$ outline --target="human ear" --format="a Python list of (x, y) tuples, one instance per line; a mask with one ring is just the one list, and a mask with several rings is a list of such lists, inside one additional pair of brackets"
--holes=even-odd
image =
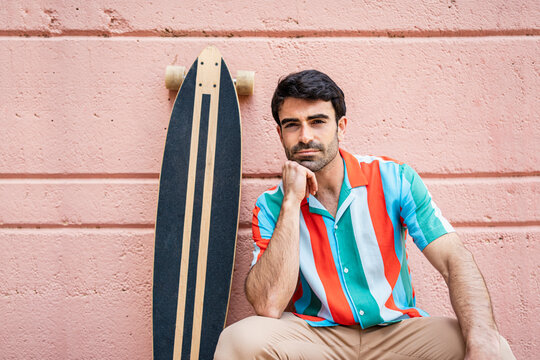
[(276, 128), (278, 134), (280, 138), (280, 141), (283, 143), (282, 131), (280, 130), (282, 130), (280, 125), (277, 125)]
[(342, 116), (338, 121), (337, 127), (339, 128), (337, 129), (338, 135), (338, 140), (341, 141), (344, 139), (345, 132), (347, 124), (348, 119), (344, 116)]

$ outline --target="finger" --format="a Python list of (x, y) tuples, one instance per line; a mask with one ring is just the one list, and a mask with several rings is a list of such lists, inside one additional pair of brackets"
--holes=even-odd
[(309, 193), (313, 194), (314, 195), (317, 193), (318, 189), (318, 185), (317, 180), (315, 175), (312, 171), (308, 170), (307, 173), (307, 181), (306, 183), (309, 189)]

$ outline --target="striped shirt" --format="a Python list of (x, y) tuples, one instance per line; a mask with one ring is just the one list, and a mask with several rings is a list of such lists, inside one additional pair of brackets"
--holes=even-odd
[[(358, 324), (363, 328), (381, 324), (388, 324), (412, 317), (429, 316), (426, 312), (416, 307), (415, 295), (408, 266), (405, 242), (407, 230), (420, 250), (439, 237), (454, 230), (438, 209), (418, 174), (409, 166), (384, 157), (366, 156), (353, 156), (340, 148), (340, 154), (344, 161), (345, 173), (334, 218), (314, 196), (310, 196), (301, 203), (300, 220), (300, 268), (298, 285), (292, 299), (296, 314), (313, 326), (351, 325)], [(254, 244), (253, 267), (265, 251), (272, 236), (280, 211), (283, 198), (282, 182), (259, 197), (254, 208), (252, 225)]]

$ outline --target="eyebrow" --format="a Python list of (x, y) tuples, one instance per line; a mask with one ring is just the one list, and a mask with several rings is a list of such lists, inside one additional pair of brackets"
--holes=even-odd
[(325, 114), (324, 114), (320, 113), (322, 114), (317, 114), (308, 116), (307, 120), (308, 119), (309, 120), (315, 119), (319, 119), (323, 118), (325, 119), (329, 119), (329, 116)]
[[(323, 118), (325, 119), (329, 119), (329, 116), (321, 113), (322, 114), (317, 114), (311, 115), (307, 117), (307, 120), (319, 119)], [(286, 118), (281, 121), (281, 126), (282, 126), (290, 122), (297, 122), (300, 120), (297, 118)]]

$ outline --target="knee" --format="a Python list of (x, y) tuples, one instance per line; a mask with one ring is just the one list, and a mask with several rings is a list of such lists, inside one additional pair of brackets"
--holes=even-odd
[(260, 317), (254, 316), (242, 320), (224, 329), (219, 338), (214, 357), (215, 360), (246, 359), (252, 359), (257, 358), (264, 353), (266, 336), (260, 333)]
[(440, 317), (442, 318), (438, 318), (438, 322), (440, 337), (447, 345), (449, 351), (452, 350), (458, 353), (460, 358), (465, 356), (465, 343), (462, 334), (461, 328), (457, 319), (444, 317)]
[(444, 317), (431, 317), (422, 319), (426, 319), (426, 336), (429, 336), (433, 345), (430, 351), (430, 356), (426, 358), (441, 359), (463, 359), (465, 355), (466, 349), (464, 341), (459, 323), (456, 319)]
[(457, 337), (461, 338), (461, 328), (457, 319), (453, 318), (445, 317), (441, 317), (437, 318), (434, 318), (438, 320), (439, 327), (440, 327), (443, 333), (452, 334), (453, 334)]
[[(447, 343), (449, 343), (451, 348), (458, 349), (461, 357), (461, 352), (465, 356), (466, 346), (465, 341), (464, 341), (459, 323), (456, 319), (448, 318), (439, 318), (439, 323)], [(510, 360), (516, 360), (509, 345), (505, 338), (499, 335), (500, 350), (499, 351), (501, 359)]]

